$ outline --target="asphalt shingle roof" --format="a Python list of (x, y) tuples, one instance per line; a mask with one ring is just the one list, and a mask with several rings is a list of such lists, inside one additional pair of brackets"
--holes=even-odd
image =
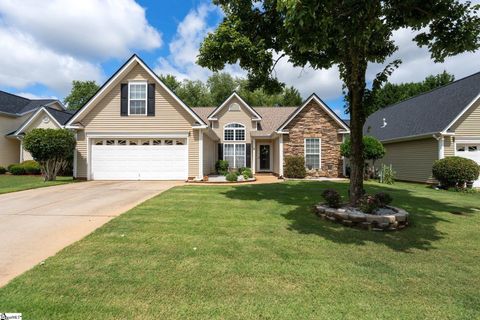
[[(298, 107), (251, 107), (262, 117), (261, 124), (261, 130), (251, 132), (252, 135), (257, 136), (267, 136), (271, 134), (283, 124), (288, 118)], [(196, 107), (192, 109), (208, 124), (208, 116), (217, 108), (213, 107)]]
[(33, 100), (22, 97), (2, 91), (0, 91), (0, 112), (12, 114), (16, 114), (16, 115), (25, 113), (36, 109), (49, 103), (56, 101), (55, 99), (35, 99)]
[(51, 115), (62, 125), (65, 125), (72, 116), (76, 111), (66, 110), (58, 110), (50, 107), (46, 107), (46, 108)]
[[(480, 94), (480, 71), (467, 77), (460, 79), (449, 84), (381, 109), (369, 116), (364, 127), (364, 134), (373, 136), (382, 141), (425, 134), (441, 132)], [(385, 118), (386, 126), (384, 126), (384, 120)]]

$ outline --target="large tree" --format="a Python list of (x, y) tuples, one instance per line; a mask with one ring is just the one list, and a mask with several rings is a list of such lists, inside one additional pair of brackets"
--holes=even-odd
[(78, 110), (98, 91), (99, 87), (95, 81), (83, 81), (74, 80), (72, 83), (72, 88), (70, 93), (66, 98), (65, 96), (64, 102), (69, 110)]
[(225, 17), (216, 30), (205, 38), (201, 46), (198, 63), (215, 71), (223, 69), (225, 65), (239, 62), (240, 66), (248, 71), (248, 76), (251, 86), (261, 86), (270, 90), (278, 91), (282, 85), (272, 72), (279, 58), (285, 57), (295, 66), (310, 66), (315, 69), (325, 69), (337, 65), (347, 93), (347, 106), (350, 118), (352, 153), (350, 188), (350, 203), (356, 205), (363, 192), (363, 128), (367, 115), (367, 107), (374, 91), (385, 81), (400, 61), (390, 61), (374, 80), (371, 89), (366, 86), (366, 71), (369, 63), (384, 63), (397, 49), (392, 36), (394, 31), (403, 28), (410, 28), (417, 33), (413, 39), (418, 45), (427, 47), (435, 61), (440, 62), (449, 56), (468, 51), (475, 51), (479, 46), (479, 19), (476, 9), (468, 2), (463, 3), (453, 0), (372, 0), (366, 1), (346, 0), (214, 0), (223, 10)]

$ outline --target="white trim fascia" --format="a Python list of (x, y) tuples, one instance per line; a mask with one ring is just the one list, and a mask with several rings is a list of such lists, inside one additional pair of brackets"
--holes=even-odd
[(283, 135), (280, 135), (279, 138), (279, 176), (282, 177), (283, 177), (284, 169), (284, 152), (283, 139)]
[(334, 113), (314, 94), (309, 98), (285, 121), (277, 131), (282, 131), (310, 102), (312, 100), (313, 100), (321, 106), (323, 110), (339, 124), (346, 131), (350, 132), (350, 130), (340, 118)]
[(407, 136), (391, 139), (385, 140), (381, 140), (382, 143), (391, 143), (404, 141), (413, 140), (417, 140), (419, 139), (432, 137), (433, 135), (437, 135), (440, 133), (436, 132), (432, 132), (423, 134)]
[(84, 128), (84, 127), (72, 125), (65, 125), (67, 126), (63, 126), (67, 129), (72, 129), (83, 130)]
[(339, 130), (338, 133), (341, 134), (350, 134), (350, 131), (343, 130)]
[(214, 117), (214, 115), (227, 105), (228, 102), (234, 97), (236, 97), (254, 116), (255, 114), (255, 118), (252, 118), (253, 121), (258, 121), (262, 120), (262, 117), (251, 107), (235, 92), (234, 92), (218, 107), (208, 116), (208, 120), (214, 121), (219, 119)]
[(445, 134), (446, 134), (448, 129), (452, 127), (470, 108), (480, 99), (480, 94), (478, 94), (457, 116), (454, 120), (449, 123), (445, 129), (440, 133)]
[(455, 139), (455, 142), (461, 144), (469, 143), (476, 144), (480, 143), (480, 136), (478, 137), (470, 137), (464, 136), (466, 137), (459, 137)]
[(203, 125), (199, 126), (192, 126), (192, 129), (207, 129), (210, 127), (207, 125)]
[(199, 130), (199, 166), (198, 179), (203, 179), (203, 140), (203, 131), (201, 130)]
[(445, 140), (443, 136), (440, 136), (438, 140), (438, 157), (439, 159), (443, 159), (445, 157), (444, 150), (444, 142)]
[(100, 91), (96, 93), (94, 97), (85, 105), (67, 122), (67, 126), (71, 125), (74, 121), (94, 104), (97, 102), (98, 97), (108, 90), (111, 90), (112, 85), (125, 71), (129, 69), (132, 64), (136, 62), (145, 69), (150, 76), (171, 96), (195, 119), (198, 123), (206, 125), (203, 120), (180, 99), (159, 79), (157, 75), (150, 70), (143, 62), (138, 56), (134, 55), (121, 69), (117, 71), (115, 76), (110, 79), (103, 87)]
[(42, 111), (46, 112), (46, 113), (56, 124), (59, 128), (63, 128), (63, 127), (48, 111), (45, 107), (41, 107), (41, 108), (37, 110), (37, 112), (30, 117), (20, 128), (15, 131), (14, 135), (19, 135), (24, 129), (28, 127), (31, 122), (36, 118), (38, 114)]
[(160, 133), (137, 133), (113, 132), (109, 132), (101, 133), (94, 132), (90, 133), (86, 133), (87, 138), (188, 138), (189, 132), (182, 132)]
[(54, 100), (56, 101), (53, 101), (42, 106), (42, 107), (46, 107), (51, 105), (55, 103), (57, 103), (62, 107), (64, 111), (67, 110), (63, 103), (59, 100)]

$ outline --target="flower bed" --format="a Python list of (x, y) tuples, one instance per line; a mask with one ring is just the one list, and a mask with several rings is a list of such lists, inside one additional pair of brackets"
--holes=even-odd
[(369, 230), (378, 231), (390, 231), (399, 230), (405, 228), (409, 223), (408, 219), (409, 213), (402, 209), (390, 206), (378, 209), (374, 214), (368, 214), (351, 207), (332, 208), (326, 205), (320, 204), (315, 207), (317, 215), (324, 219), (343, 224), (344, 225), (354, 227), (358, 227)]

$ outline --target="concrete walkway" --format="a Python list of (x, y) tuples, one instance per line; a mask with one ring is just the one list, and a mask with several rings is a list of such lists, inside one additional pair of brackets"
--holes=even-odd
[(2, 238), (0, 242), (0, 288), (16, 276), (24, 272), (65, 247), (81, 239), (113, 218), (130, 209), (142, 202), (174, 186), (182, 185), (182, 182), (148, 181), (90, 181), (17, 192), (0, 195), (0, 222)]

